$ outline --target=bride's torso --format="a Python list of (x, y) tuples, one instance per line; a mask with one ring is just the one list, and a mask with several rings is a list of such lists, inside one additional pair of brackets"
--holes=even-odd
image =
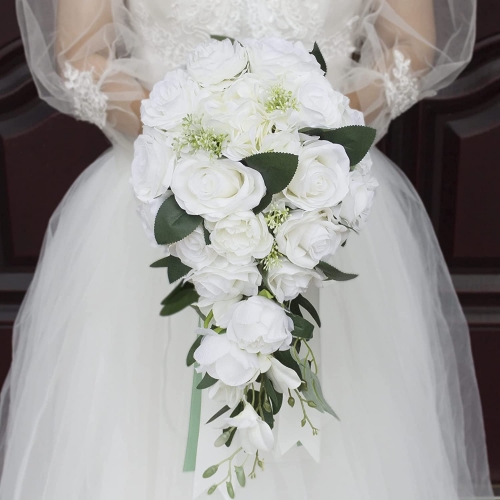
[(173, 69), (183, 63), (186, 51), (207, 40), (211, 34), (241, 38), (246, 37), (259, 38), (267, 36), (277, 36), (292, 40), (300, 40), (310, 47), (316, 40), (329, 63), (329, 69), (339, 71), (350, 57), (355, 48), (355, 36), (356, 26), (359, 21), (363, 0), (319, 0), (307, 2), (300, 0), (128, 0), (132, 26), (140, 40), (138, 56), (149, 60), (162, 67), (160, 71)]

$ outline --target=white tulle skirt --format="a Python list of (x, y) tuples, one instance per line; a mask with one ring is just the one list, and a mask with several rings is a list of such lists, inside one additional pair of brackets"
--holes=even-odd
[[(130, 158), (118, 156), (111, 150), (80, 176), (51, 220), (38, 269), (15, 325), (13, 366), (2, 393), (2, 447), (3, 469), (0, 485), (0, 500), (192, 500), (194, 473), (183, 471), (188, 433), (193, 371), (185, 366), (185, 355), (194, 339), (198, 318), (190, 309), (170, 318), (159, 317), (160, 301), (170, 292), (165, 273), (148, 267), (162, 252), (150, 247), (135, 211), (135, 202), (128, 182)], [(360, 236), (353, 236), (332, 262), (344, 271), (358, 273), (360, 277), (348, 283), (334, 283), (320, 291), (319, 304), (323, 325), (316, 341), (321, 344), (321, 375), (325, 395), (342, 420), (325, 420), (320, 434), (322, 459), (317, 464), (303, 447), (294, 447), (280, 459), (266, 461), (266, 470), (236, 493), (239, 500), (452, 500), (491, 496), (482, 420), (467, 327), (424, 207), (405, 177), (378, 150), (373, 151), (374, 171), (381, 185), (369, 223)], [(218, 491), (211, 498), (223, 498)]]

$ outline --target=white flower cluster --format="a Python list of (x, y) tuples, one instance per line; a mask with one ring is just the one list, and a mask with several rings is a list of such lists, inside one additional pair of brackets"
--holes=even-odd
[[(273, 435), (260, 407), (250, 402), (249, 388), (260, 382), (264, 374), (278, 393), (298, 389), (303, 382), (296, 371), (278, 361), (273, 353), (291, 349), (295, 326), (288, 305), (312, 284), (319, 285), (328, 277), (317, 266), (340, 248), (351, 230), (359, 230), (370, 212), (377, 183), (370, 173), (371, 164), (369, 153), (355, 166), (342, 144), (323, 139), (318, 130), (330, 131), (353, 125), (363, 125), (363, 116), (349, 107), (349, 99), (332, 88), (315, 57), (300, 42), (294, 43), (275, 38), (259, 40), (214, 41), (199, 46), (188, 55), (186, 67), (169, 73), (154, 88), (142, 105), (143, 132), (136, 141), (131, 180), (145, 229), (155, 244), (155, 219), (162, 205), (173, 196), (178, 207), (188, 217), (200, 217), (200, 224), (186, 236), (167, 245), (169, 258), (177, 258), (189, 270), (182, 282), (192, 284), (198, 296), (197, 306), (205, 320), (205, 327), (199, 330), (202, 340), (194, 353), (198, 371), (214, 380), (208, 395), (242, 411), (225, 419), (228, 429), (238, 429), (244, 451), (251, 454), (273, 449)], [(277, 192), (270, 192), (263, 172), (245, 160), (263, 153), (286, 153), (297, 160), (289, 183)]]

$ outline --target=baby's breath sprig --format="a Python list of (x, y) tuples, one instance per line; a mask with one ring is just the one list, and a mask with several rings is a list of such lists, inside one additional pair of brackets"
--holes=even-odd
[(266, 111), (269, 113), (279, 110), (280, 111), (286, 111), (290, 109), (298, 110), (298, 101), (296, 97), (294, 97), (293, 92), (287, 90), (280, 84), (270, 87), (270, 95), (267, 101), (266, 106)]
[(265, 220), (269, 228), (275, 235), (278, 228), (288, 219), (290, 210), (288, 207), (280, 208), (275, 204), (273, 204), (270, 209), (265, 216)]
[(194, 152), (203, 150), (218, 158), (222, 157), (222, 149), (224, 141), (228, 138), (228, 134), (218, 134), (211, 128), (203, 126), (201, 118), (197, 118), (192, 115), (188, 115), (183, 119), (182, 126), (183, 131), (181, 137), (174, 139), (174, 147), (178, 153), (188, 145)]
[(269, 254), (261, 261), (263, 265), (264, 270), (267, 271), (276, 267), (280, 267), (282, 265), (281, 260), (282, 255), (279, 251), (276, 241), (274, 241), (272, 248)]

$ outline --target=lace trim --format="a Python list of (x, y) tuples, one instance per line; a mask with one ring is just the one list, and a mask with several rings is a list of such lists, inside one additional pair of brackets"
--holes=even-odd
[(96, 125), (102, 129), (106, 123), (107, 96), (100, 90), (100, 86), (94, 80), (94, 73), (93, 69), (89, 71), (81, 71), (75, 68), (66, 61), (63, 75), (65, 79), (65, 87), (71, 91), (73, 102), (74, 114), (78, 119), (87, 121)]
[(359, 16), (354, 16), (346, 22), (343, 28), (328, 37), (317, 40), (325, 59), (343, 57), (350, 57), (356, 49), (354, 41), (354, 32), (356, 25), (360, 18)]
[(411, 60), (405, 57), (403, 53), (394, 48), (393, 52), (394, 60), (394, 64), (390, 73), (386, 74), (384, 78), (385, 82), (385, 92), (386, 98), (391, 114), (391, 118), (393, 119), (400, 115), (418, 101), (419, 95), (419, 82), (417, 77), (412, 73), (411, 66)]

